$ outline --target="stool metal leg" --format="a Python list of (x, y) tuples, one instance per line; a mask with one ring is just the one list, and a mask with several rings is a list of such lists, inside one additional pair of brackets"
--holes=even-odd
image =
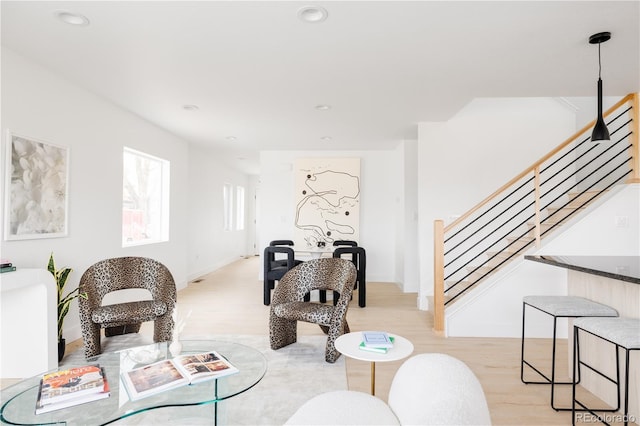
[(628, 348), (625, 352), (625, 390), (623, 419), (624, 421), (624, 425), (627, 426), (629, 422), (629, 412), (628, 414), (629, 408), (629, 369), (630, 351)]
[[(522, 331), (521, 354), (521, 381), (526, 384), (551, 384), (551, 391), (550, 404), (553, 409), (557, 411), (571, 411), (573, 407), (556, 407), (554, 398), (555, 394), (555, 385), (572, 385), (574, 381), (569, 381), (557, 382), (555, 377), (556, 373), (556, 358), (557, 336), (557, 324), (558, 318), (566, 318), (564, 317), (558, 317), (541, 310), (545, 314), (550, 315), (553, 319), (553, 331), (551, 369), (551, 376), (550, 378), (545, 374), (526, 360), (525, 359), (525, 328), (526, 308), (527, 304), (523, 303)], [(528, 381), (524, 379), (524, 366), (525, 364), (533, 370), (546, 381)], [(578, 384), (580, 380), (580, 376), (578, 374)], [(530, 307), (538, 309), (535, 305)]]
[[(603, 378), (616, 385), (617, 400), (617, 404), (616, 408), (590, 408), (576, 398), (576, 385), (577, 383), (574, 379), (572, 395), (573, 400), (572, 407), (572, 424), (575, 425), (575, 411), (585, 411), (600, 419), (602, 423), (609, 425), (595, 412), (617, 412), (620, 408), (621, 399), (620, 394), (620, 384), (621, 382), (620, 373), (619, 350), (620, 346), (615, 343), (603, 338), (588, 331), (574, 326), (574, 341), (575, 339), (573, 360), (574, 364), (574, 375), (576, 369), (579, 378), (581, 365), (586, 367)], [(579, 335), (580, 330), (585, 332), (608, 342), (612, 343), (615, 347), (616, 369), (616, 381), (593, 367), (586, 362), (580, 360)], [(624, 420), (626, 426), (628, 423), (627, 414), (628, 406), (626, 405), (628, 400), (628, 387), (625, 391), (625, 416)], [(627, 352), (627, 361), (625, 378), (625, 382), (628, 382), (628, 349)], [(582, 407), (577, 410), (576, 405)]]

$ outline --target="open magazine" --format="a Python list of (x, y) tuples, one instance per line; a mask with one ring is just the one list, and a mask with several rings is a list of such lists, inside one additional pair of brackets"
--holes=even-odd
[(215, 379), (232, 374), (237, 373), (239, 370), (223, 357), (213, 350), (205, 353), (182, 355), (174, 358), (160, 361), (122, 373), (122, 379), (131, 400), (136, 400), (181, 386), (206, 380)]

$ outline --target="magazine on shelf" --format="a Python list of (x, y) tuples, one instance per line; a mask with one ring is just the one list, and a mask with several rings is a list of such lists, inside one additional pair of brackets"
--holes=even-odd
[(109, 397), (110, 393), (108, 382), (103, 368), (98, 365), (87, 365), (44, 374), (40, 382), (36, 404), (35, 414), (40, 414)]
[(223, 357), (213, 350), (205, 353), (183, 355), (160, 361), (122, 373), (123, 382), (131, 400), (136, 400), (181, 386), (218, 378), (239, 372), (239, 370)]
[[(359, 348), (366, 351), (380, 353), (387, 353), (390, 348), (386, 347), (369, 347), (365, 345), (364, 341), (360, 343)], [(389, 336), (389, 340), (393, 343), (395, 339), (393, 336)]]
[(363, 331), (362, 335), (364, 346), (371, 348), (389, 348), (393, 347), (393, 343), (386, 332), (378, 331)]

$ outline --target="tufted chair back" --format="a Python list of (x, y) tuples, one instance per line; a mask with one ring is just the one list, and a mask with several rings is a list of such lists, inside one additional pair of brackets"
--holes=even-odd
[[(340, 335), (350, 332), (346, 316), (356, 277), (356, 269), (352, 262), (344, 259), (334, 258), (321, 258), (305, 262), (295, 267), (286, 273), (280, 281), (274, 292), (270, 310), (270, 341), (272, 349), (278, 349), (293, 343), (297, 342), (297, 321), (301, 321), (318, 324), (328, 336), (325, 356), (326, 362), (334, 363), (340, 355), (335, 348), (335, 341)], [(313, 290), (330, 290), (338, 293), (339, 297), (335, 306), (319, 303), (305, 301), (305, 297)]]
[[(154, 321), (154, 342), (171, 341), (173, 330), (172, 314), (176, 301), (176, 289), (174, 279), (170, 271), (161, 263), (153, 259), (142, 257), (121, 257), (102, 260), (89, 267), (80, 278), (79, 291), (87, 294), (87, 299), (79, 298), (79, 306), (82, 332), (85, 346), (85, 358), (101, 354), (100, 339), (100, 329), (105, 327), (105, 335), (108, 337), (113, 335), (139, 331), (141, 323), (147, 321)], [(106, 294), (123, 289), (145, 289), (151, 293), (152, 300), (147, 300), (113, 304), (102, 306), (103, 299)]]

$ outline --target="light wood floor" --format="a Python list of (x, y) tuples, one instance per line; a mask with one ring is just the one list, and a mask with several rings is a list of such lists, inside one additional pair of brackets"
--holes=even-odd
[[(447, 353), (460, 359), (469, 365), (481, 382), (485, 391), (494, 424), (511, 425), (571, 425), (570, 413), (558, 413), (549, 407), (549, 387), (542, 385), (525, 385), (520, 382), (520, 339), (444, 338), (437, 335), (432, 331), (433, 320), (430, 312), (421, 311), (416, 308), (416, 295), (402, 293), (394, 283), (367, 283), (367, 308), (358, 307), (355, 293), (347, 315), (351, 330), (381, 329), (407, 337), (415, 346), (415, 353), (432, 352)], [(262, 304), (262, 282), (258, 281), (259, 257), (239, 261), (205, 276), (202, 281), (192, 283), (178, 294), (178, 302), (182, 313), (192, 309), (192, 315), (185, 328), (184, 335), (210, 333), (268, 334), (268, 318), (269, 308)], [(347, 358), (346, 363), (349, 389), (370, 392), (370, 364)], [(376, 396), (386, 400), (393, 375), (402, 363), (376, 363)], [(322, 335), (318, 325), (299, 323), (298, 333)], [(546, 347), (549, 351), (537, 351), (547, 356), (550, 352), (550, 345)]]
[[(367, 283), (367, 308), (358, 307), (356, 293), (350, 306), (347, 317), (352, 331), (382, 329), (408, 338), (415, 346), (415, 353), (436, 352), (447, 353), (463, 361), (474, 371), (484, 388), (494, 425), (571, 425), (571, 413), (554, 411), (549, 405), (549, 387), (544, 385), (523, 385), (520, 380), (520, 339), (500, 338), (446, 338), (436, 335), (432, 330), (432, 314), (416, 309), (416, 295), (402, 293), (394, 283)], [(178, 303), (181, 314), (193, 311), (181, 336), (186, 339), (190, 335), (215, 334), (268, 334), (268, 307), (262, 304), (262, 282), (258, 280), (259, 257), (243, 259), (194, 281), (178, 293)], [(346, 358), (349, 390), (370, 392), (370, 363)], [(376, 395), (386, 401), (393, 376), (402, 362), (376, 363)], [(544, 364), (550, 353), (550, 344), (545, 341), (540, 349), (532, 348), (531, 358)], [(297, 333), (308, 335), (323, 335), (318, 326), (300, 322)], [(81, 346), (81, 340), (68, 344), (69, 352)], [(142, 332), (152, 334), (152, 325), (143, 324)], [(560, 401), (568, 401), (568, 395)]]

